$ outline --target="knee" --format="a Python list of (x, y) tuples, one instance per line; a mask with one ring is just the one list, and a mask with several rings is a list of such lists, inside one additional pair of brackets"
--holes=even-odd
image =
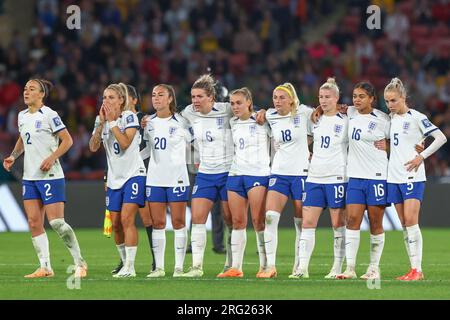
[(28, 224), (31, 231), (36, 230), (43, 229), (43, 225), (42, 221), (38, 218), (30, 217), (28, 217)]
[(259, 217), (255, 218), (252, 218), (252, 223), (254, 227), (255, 230), (264, 230), (265, 224), (264, 225), (265, 220), (264, 217)]
[(64, 219), (60, 218), (49, 221), (49, 223), (54, 230), (58, 233), (60, 233), (67, 230), (68, 228), (68, 227)]
[(115, 219), (112, 224), (114, 232), (117, 233), (121, 233), (123, 231), (122, 224), (120, 219)]
[(181, 218), (177, 219), (172, 219), (172, 224), (174, 229), (178, 229), (177, 230), (185, 227), (185, 221)]
[(233, 229), (239, 230), (241, 229), (245, 229), (246, 227), (245, 221), (242, 219), (233, 219)]
[(346, 220), (346, 225), (352, 229), (357, 228), (359, 228), (359, 221), (361, 220), (354, 216), (348, 216)]
[(123, 228), (128, 228), (134, 226), (134, 217), (122, 215), (121, 218), (121, 223)]

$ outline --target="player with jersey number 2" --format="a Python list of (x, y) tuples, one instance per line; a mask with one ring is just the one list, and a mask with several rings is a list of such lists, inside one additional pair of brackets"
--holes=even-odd
[[(421, 113), (408, 107), (406, 100), (407, 94), (404, 86), (400, 79), (395, 78), (385, 87), (384, 98), (391, 113), (390, 154), (388, 169), (388, 202), (394, 204), (403, 228), (405, 246), (410, 260), (411, 268), (409, 272), (396, 279), (406, 281), (415, 281), (424, 279), (421, 263), (423, 244), (422, 236), (419, 226), (419, 214), (423, 196), (426, 178), (424, 160), (439, 149), (447, 140), (444, 134)], [(434, 140), (431, 145), (418, 154), (414, 147), (426, 136), (432, 136)]]
[(67, 152), (72, 145), (72, 139), (67, 129), (56, 112), (44, 104), (50, 93), (52, 83), (43, 79), (31, 79), (26, 83), (23, 93), (24, 102), (29, 107), (18, 114), (18, 125), (20, 135), (12, 153), (3, 162), (4, 168), (9, 171), (18, 157), (24, 152), (23, 196), (24, 206), (32, 236), (32, 242), (40, 262), (40, 267), (34, 272), (24, 278), (34, 278), (53, 277), (54, 273), (50, 261), (49, 243), (44, 227), (45, 214), (51, 226), (61, 238), (73, 257), (75, 265), (75, 277), (81, 278), (87, 276), (87, 265), (81, 255), (77, 238), (72, 228), (64, 221), (65, 189), (64, 173), (58, 159)]

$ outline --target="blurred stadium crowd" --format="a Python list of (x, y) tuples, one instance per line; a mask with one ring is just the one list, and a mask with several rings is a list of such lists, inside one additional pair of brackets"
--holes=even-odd
[[(196, 0), (135, 0), (81, 1), (36, 0), (35, 5), (35, 22), (26, 42), (17, 37), (6, 47), (0, 47), (0, 155), (9, 154), (17, 138), (17, 113), (23, 109), (22, 88), (29, 78), (39, 76), (50, 80), (56, 85), (47, 104), (60, 113), (74, 140), (74, 145), (62, 161), (69, 179), (96, 179), (103, 176), (105, 157), (102, 153), (90, 154), (88, 143), (103, 91), (107, 84), (121, 81), (135, 85), (141, 93), (141, 107), (144, 112), (151, 112), (151, 91), (154, 84), (163, 83), (174, 84), (180, 109), (189, 104), (191, 86), (195, 79), (210, 68), (214, 76), (229, 89), (246, 86), (253, 91), (255, 105), (271, 107), (272, 90), (278, 84), (289, 81), (296, 85), (302, 103), (314, 106), (318, 103), (317, 94), (319, 86), (330, 76), (335, 76), (342, 93), (341, 102), (351, 104), (352, 85), (362, 80), (370, 80), (379, 91), (379, 108), (386, 109), (381, 94), (391, 77), (399, 76), (409, 88), (409, 106), (426, 114), (450, 139), (450, 0), (429, 1), (425, 0), (396, 1), (392, 0), (367, 1), (245, 0)], [(429, 176), (450, 177), (450, 144), (446, 144), (434, 155), (427, 160), (427, 172)], [(73, 3), (81, 5), (81, 30), (69, 30), (66, 26), (66, 7)], [(366, 7), (372, 4), (381, 6), (381, 30), (369, 30), (366, 25), (367, 16)]]

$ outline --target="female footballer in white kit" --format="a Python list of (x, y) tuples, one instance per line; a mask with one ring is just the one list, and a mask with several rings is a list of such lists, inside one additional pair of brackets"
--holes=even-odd
[(103, 94), (103, 103), (100, 110), (98, 127), (94, 131), (89, 144), (91, 152), (95, 152), (99, 149), (102, 141), (106, 152), (108, 167), (106, 204), (113, 220), (119, 213), (124, 232), (125, 240), (125, 263), (121, 270), (112, 276), (117, 278), (126, 277), (136, 277), (134, 263), (137, 249), (138, 235), (135, 223), (135, 216), (139, 207), (145, 206), (145, 182), (146, 170), (139, 151), (139, 143), (140, 137), (137, 133), (140, 127), (136, 114), (129, 110), (128, 91), (124, 83), (108, 85)]
[(40, 267), (24, 278), (32, 278), (53, 277), (54, 273), (50, 263), (49, 243), (44, 227), (44, 218), (46, 214), (50, 225), (61, 238), (73, 257), (75, 266), (75, 277), (87, 277), (87, 265), (82, 257), (77, 239), (73, 229), (64, 221), (65, 191), (65, 183), (64, 174), (58, 159), (69, 150), (72, 145), (72, 139), (68, 131), (57, 113), (43, 103), (49, 95), (52, 84), (44, 79), (31, 79), (26, 83), (23, 94), (24, 102), (29, 107), (18, 114), (18, 126), (20, 135), (11, 155), (4, 160), (3, 165), (8, 172), (18, 157), (24, 152), (23, 195), (24, 205), (32, 237), (32, 242), (40, 262)]
[[(415, 281), (424, 279), (421, 263), (422, 259), (423, 238), (419, 226), (419, 214), (424, 192), (426, 178), (424, 160), (438, 150), (447, 140), (444, 134), (421, 113), (408, 107), (406, 100), (407, 94), (404, 86), (400, 79), (394, 77), (384, 90), (384, 98), (391, 113), (390, 148), (390, 156), (388, 168), (388, 202), (394, 204), (403, 228), (405, 246), (410, 260), (410, 271), (396, 279), (406, 281)], [(426, 136), (431, 136), (435, 139), (428, 147), (419, 154), (415, 151), (415, 146)]]
[(232, 267), (217, 276), (221, 278), (230, 277), (243, 277), (242, 263), (247, 239), (246, 233), (248, 208), (250, 204), (253, 225), (255, 230), (260, 264), (258, 274), (266, 269), (266, 260), (264, 240), (265, 200), (270, 172), (270, 129), (267, 123), (260, 125), (256, 123), (256, 114), (253, 110), (253, 102), (251, 92), (246, 87), (230, 92), (230, 103), (235, 116), (230, 121), (235, 153), (227, 181), (228, 201), (231, 213), (233, 228), (231, 237), (232, 259)]
[(311, 129), (314, 139), (313, 153), (305, 186), (305, 192), (303, 203), (302, 231), (299, 244), (299, 263), (298, 268), (290, 278), (309, 278), (308, 270), (310, 258), (315, 247), (315, 232), (319, 218), (324, 208), (329, 207), (334, 233), (334, 262), (330, 272), (324, 278), (333, 279), (342, 272), (342, 266), (345, 255), (345, 218), (344, 214), (346, 189), (348, 180), (346, 171), (348, 147), (348, 117), (338, 112), (339, 89), (333, 77), (328, 79), (319, 89), (319, 101), (323, 114)]
[(266, 118), (271, 128), (274, 141), (277, 148), (272, 164), (266, 203), (266, 215), (264, 236), (267, 259), (267, 267), (265, 271), (258, 274), (258, 278), (272, 278), (278, 276), (275, 265), (278, 236), (278, 225), (281, 214), (289, 197), (293, 199), (295, 211), (294, 222), (296, 231), (295, 252), (295, 259), (292, 274), (298, 268), (298, 245), (301, 233), (302, 201), (302, 196), (309, 165), (309, 154), (308, 145), (312, 139), (308, 138), (310, 125), (312, 109), (300, 103), (293, 85), (289, 83), (285, 83), (276, 87), (273, 92), (273, 100), (274, 108), (269, 109), (266, 114)]
[(376, 97), (375, 89), (370, 83), (360, 82), (353, 88), (353, 106), (348, 107), (347, 112), (349, 120), (348, 136), (349, 140), (349, 151), (347, 161), (347, 174), (349, 178), (346, 200), (346, 220), (345, 245), (347, 267), (343, 274), (336, 275), (337, 279), (352, 279), (357, 277), (355, 271), (357, 254), (360, 241), (360, 227), (366, 208), (368, 212), (370, 226), (370, 263), (365, 274), (360, 277), (364, 279), (380, 279), (379, 264), (383, 250), (385, 237), (382, 223), (384, 211), (387, 204), (387, 187), (386, 183), (388, 160), (386, 151), (378, 148), (375, 144), (381, 140), (389, 139), (390, 127), (390, 119), (388, 115), (373, 107)]
[(146, 199), (149, 204), (153, 223), (153, 234), (152, 239), (155, 262), (155, 269), (148, 274), (148, 278), (165, 277), (164, 259), (166, 243), (165, 229), (166, 225), (166, 207), (170, 206), (171, 217), (175, 235), (174, 239), (175, 263), (173, 277), (182, 277), (187, 241), (187, 230), (185, 224), (185, 216), (187, 203), (189, 196), (189, 178), (186, 163), (186, 150), (192, 139), (187, 121), (176, 112), (176, 99), (175, 92), (172, 86), (164, 84), (154, 86), (152, 93), (152, 104), (156, 111), (156, 114), (147, 119), (144, 135), (144, 139), (148, 141), (147, 145), (150, 146), (150, 157), (146, 185)]
[[(206, 223), (207, 217), (215, 201), (221, 200), (226, 225), (230, 231), (232, 224), (227, 195), (226, 182), (233, 158), (234, 150), (230, 127), (230, 120), (233, 115), (230, 104), (226, 103), (215, 102), (215, 80), (209, 75), (203, 75), (193, 83), (191, 91), (192, 104), (187, 107), (180, 113), (189, 123), (193, 130), (195, 141), (199, 151), (200, 159), (200, 164), (192, 192), (192, 223), (191, 238), (193, 263), (189, 271), (183, 275), (187, 277), (203, 277), (203, 260), (206, 243)], [(232, 265), (231, 254), (227, 245), (227, 256), (224, 271)]]

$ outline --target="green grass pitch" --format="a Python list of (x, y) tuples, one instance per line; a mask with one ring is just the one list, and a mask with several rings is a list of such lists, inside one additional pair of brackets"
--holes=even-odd
[[(254, 231), (248, 230), (247, 246), (244, 261), (244, 279), (218, 279), (214, 277), (223, 269), (224, 255), (215, 254), (211, 249), (211, 235), (209, 234), (205, 256), (204, 277), (200, 279), (188, 279), (172, 278), (173, 264), (173, 231), (167, 231), (166, 261), (166, 278), (150, 280), (146, 278), (150, 265), (150, 257), (145, 230), (140, 230), (140, 241), (136, 263), (137, 278), (131, 279), (113, 279), (109, 271), (118, 263), (118, 256), (113, 240), (103, 236), (100, 230), (78, 229), (76, 231), (83, 254), (89, 265), (88, 278), (81, 280), (80, 289), (68, 289), (67, 282), (72, 283), (66, 270), (72, 262), (71, 256), (55, 233), (48, 229), (52, 264), (56, 277), (45, 279), (24, 279), (23, 275), (33, 272), (38, 264), (29, 233), (0, 233), (0, 299), (160, 299), (167, 300), (228, 299), (233, 300), (256, 299), (273, 300), (314, 299), (450, 299), (450, 252), (448, 244), (449, 229), (423, 229), (424, 247), (423, 267), (426, 280), (413, 283), (404, 283), (394, 279), (408, 270), (408, 261), (402, 238), (402, 233), (398, 231), (386, 231), (386, 241), (381, 263), (382, 279), (378, 288), (369, 289), (365, 280), (324, 280), (324, 275), (328, 272), (332, 262), (332, 231), (328, 229), (318, 229), (315, 248), (310, 265), (310, 279), (298, 280), (287, 279), (292, 267), (295, 233), (293, 229), (281, 229), (279, 233), (279, 242), (277, 260), (278, 279), (256, 279), (255, 274), (259, 266)], [(369, 232), (362, 232), (361, 244), (358, 256), (357, 275), (365, 272), (369, 259)], [(191, 254), (186, 254), (185, 271), (191, 263)]]

